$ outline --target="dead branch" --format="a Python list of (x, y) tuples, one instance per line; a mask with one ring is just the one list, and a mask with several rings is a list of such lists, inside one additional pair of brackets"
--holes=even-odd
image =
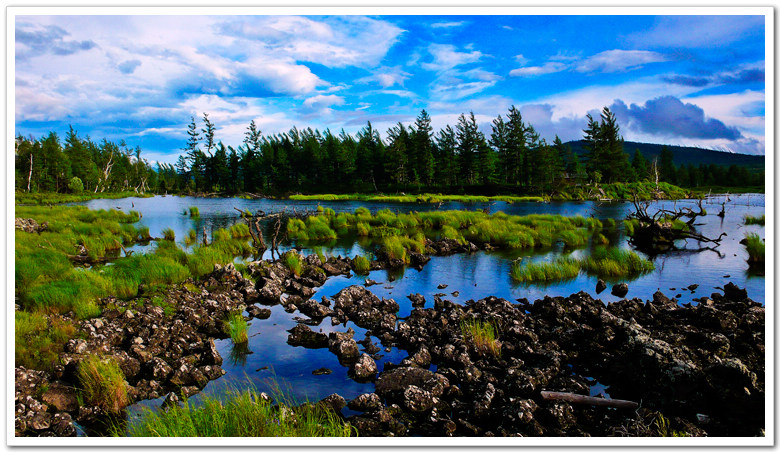
[(609, 407), (613, 408), (636, 409), (639, 407), (639, 403), (631, 401), (618, 399), (609, 399), (587, 396), (573, 393), (563, 392), (541, 391), (542, 398), (546, 400), (558, 400), (571, 403)]

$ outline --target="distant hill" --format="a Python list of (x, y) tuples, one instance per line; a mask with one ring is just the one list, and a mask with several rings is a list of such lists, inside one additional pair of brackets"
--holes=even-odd
[[(755, 170), (763, 170), (765, 166), (765, 156), (757, 155), (741, 154), (691, 147), (666, 145), (674, 156), (673, 161), (676, 166), (693, 164), (695, 166), (702, 164), (712, 164), (724, 166), (736, 165)], [(659, 156), (664, 145), (624, 141), (624, 150), (632, 158), (637, 148), (649, 162)], [(566, 143), (571, 146), (573, 152), (579, 155), (586, 154), (583, 139)]]

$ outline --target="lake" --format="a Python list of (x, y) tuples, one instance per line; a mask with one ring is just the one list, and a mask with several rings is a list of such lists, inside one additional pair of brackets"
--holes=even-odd
[[(764, 195), (751, 194), (709, 198), (704, 204), (710, 215), (697, 218), (697, 231), (708, 237), (717, 237), (722, 231), (728, 234), (716, 249), (697, 252), (698, 244), (692, 241), (685, 246), (690, 250), (660, 255), (653, 259), (656, 270), (629, 282), (628, 296), (648, 300), (659, 289), (671, 298), (677, 296), (679, 303), (693, 302), (694, 298), (708, 296), (729, 282), (747, 288), (750, 298), (763, 304), (765, 300), (765, 278), (748, 272), (746, 248), (738, 242), (750, 231), (764, 237), (764, 227), (756, 225), (746, 226), (742, 224), (745, 215), (764, 215)], [(311, 350), (287, 345), (287, 330), (295, 326), (299, 313), (288, 314), (277, 304), (268, 320), (252, 320), (250, 327), (249, 353), (235, 353), (230, 339), (217, 341), (217, 346), (224, 359), (225, 376), (208, 384), (201, 394), (220, 396), (229, 388), (239, 389), (251, 384), (264, 391), (271, 391), (277, 384), (288, 394), (315, 401), (335, 392), (348, 400), (362, 393), (373, 391), (373, 383), (359, 383), (347, 377), (347, 368), (340, 365), (335, 355), (324, 349)], [(531, 301), (547, 296), (565, 296), (583, 290), (607, 303), (618, 300), (608, 289), (597, 296), (594, 289), (598, 278), (582, 274), (573, 280), (543, 286), (514, 284), (509, 275), (512, 260), (521, 257), (527, 260), (550, 260), (563, 251), (555, 248), (547, 251), (483, 252), (431, 258), (422, 270), (374, 271), (368, 277), (380, 283), (369, 288), (376, 296), (395, 299), (400, 305), (399, 317), (408, 316), (412, 308), (407, 295), (419, 293), (426, 297), (426, 307), (432, 307), (434, 294), (445, 294), (444, 298), (460, 303), (493, 295), (513, 301), (523, 297)], [(234, 208), (252, 211), (262, 210), (267, 213), (316, 210), (318, 205), (340, 212), (352, 212), (363, 205), (373, 212), (384, 209), (400, 212), (431, 210), (437, 206), (427, 204), (338, 201), (329, 202), (226, 198), (202, 198), (167, 196), (157, 196), (150, 198), (101, 199), (80, 203), (94, 209), (118, 208), (124, 211), (135, 210), (142, 214), (140, 224), (148, 226), (153, 236), (161, 236), (163, 228), (173, 228), (179, 243), (190, 229), (210, 231), (242, 221)], [(502, 211), (512, 215), (539, 213), (622, 219), (634, 209), (630, 202), (584, 202), (519, 203), (445, 203), (439, 209), (488, 209), (492, 212)], [(359, 276), (330, 278), (313, 296), (318, 300), (323, 296), (332, 297), (342, 289), (354, 284), (363, 284), (366, 277)], [(353, 240), (342, 240), (325, 250), (326, 254), (348, 256), (364, 254), (371, 249)], [(363, 339), (366, 331), (351, 323), (333, 326), (327, 317), (321, 325), (311, 326), (316, 332), (345, 331), (349, 326), (356, 331), (355, 340)], [(385, 362), (399, 363), (407, 353), (393, 348), (379, 352), (383, 355), (377, 362), (380, 372)], [(696, 200), (655, 202), (651, 208), (696, 207)], [(621, 227), (610, 240), (615, 246), (630, 248)], [(130, 413), (137, 413), (141, 406), (157, 407), (162, 400), (143, 401), (130, 408)], [(199, 207), (201, 218), (193, 219), (183, 213), (191, 206)], [(330, 375), (313, 375), (312, 371), (324, 367), (333, 370)], [(574, 251), (574, 256), (587, 255), (590, 250), (586, 247)], [(132, 247), (138, 252), (147, 252), (152, 245)], [(716, 216), (725, 201), (725, 218)], [(692, 292), (686, 288), (697, 283), (699, 288)], [(440, 284), (447, 284), (446, 289), (437, 289)], [(376, 346), (381, 346), (377, 338), (372, 338)]]

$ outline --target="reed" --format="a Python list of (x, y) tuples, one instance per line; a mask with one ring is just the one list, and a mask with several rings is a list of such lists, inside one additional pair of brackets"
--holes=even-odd
[(190, 208), (189, 206), (189, 216), (192, 218), (199, 218), (200, 216), (199, 208), (195, 206), (191, 206)]
[(578, 260), (567, 257), (561, 257), (552, 262), (544, 262), (514, 263), (511, 268), (510, 272), (511, 278), (515, 281), (523, 283), (535, 283), (539, 282), (546, 283), (567, 280), (576, 278), (579, 274), (581, 265)]
[(354, 272), (361, 275), (365, 275), (369, 274), (370, 268), (371, 267), (370, 262), (366, 257), (362, 256), (356, 256), (353, 260)]
[(748, 253), (748, 263), (752, 266), (758, 265), (763, 266), (765, 263), (765, 244), (758, 234), (754, 233), (747, 233), (743, 242)]
[(248, 323), (241, 313), (235, 312), (230, 314), (224, 322), (225, 329), (234, 344), (248, 344)]
[(111, 413), (118, 413), (125, 407), (131, 403), (122, 371), (113, 357), (104, 358), (96, 355), (89, 355), (78, 364), (78, 378), (84, 399), (88, 404), (97, 406)]
[(498, 357), (501, 355), (501, 343), (498, 337), (499, 328), (495, 322), (476, 319), (465, 319), (460, 321), (460, 326), (463, 339), (472, 346), (478, 354), (489, 354)]
[(760, 217), (756, 216), (745, 215), (744, 220), (744, 224), (747, 225), (759, 225), (764, 226), (765, 224), (765, 215), (761, 215)]

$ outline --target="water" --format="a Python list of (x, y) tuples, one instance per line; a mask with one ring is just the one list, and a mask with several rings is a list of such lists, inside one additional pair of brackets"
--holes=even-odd
[[(336, 392), (348, 400), (362, 393), (374, 391), (373, 383), (359, 383), (349, 378), (347, 370), (328, 349), (311, 350), (286, 344), (288, 332), (303, 314), (285, 312), (281, 306), (275, 306), (269, 319), (251, 321), (249, 353), (235, 353), (230, 339), (217, 341), (217, 346), (224, 359), (225, 376), (208, 384), (202, 393), (193, 398), (195, 404), (202, 395), (221, 396), (228, 389), (241, 389), (251, 385), (262, 391), (273, 391), (278, 385), (288, 394), (301, 400), (315, 401)], [(752, 194), (710, 199), (704, 203), (710, 214), (697, 219), (697, 231), (708, 237), (717, 237), (722, 231), (728, 234), (715, 251), (677, 252), (654, 257), (656, 270), (629, 282), (628, 296), (649, 300), (657, 289), (672, 297), (677, 296), (680, 303), (693, 302), (694, 298), (710, 295), (729, 282), (745, 287), (753, 300), (765, 303), (765, 277), (750, 274), (746, 261), (747, 253), (739, 242), (747, 232), (755, 232), (764, 238), (764, 226), (742, 224), (744, 215), (764, 215), (764, 196)], [(583, 290), (595, 296), (596, 277), (582, 274), (572, 280), (543, 286), (515, 284), (509, 274), (512, 260), (521, 257), (527, 260), (551, 260), (563, 252), (560, 248), (542, 253), (527, 250), (515, 252), (483, 252), (431, 258), (422, 270), (374, 271), (367, 277), (380, 283), (369, 288), (376, 296), (395, 299), (400, 304), (399, 319), (408, 316), (412, 309), (408, 294), (419, 293), (426, 297), (426, 307), (432, 307), (434, 293), (459, 303), (492, 295), (513, 301), (522, 298), (532, 301), (547, 296), (566, 296)], [(94, 200), (82, 203), (93, 209), (120, 208), (125, 211), (136, 210), (142, 214), (141, 224), (149, 227), (152, 236), (161, 236), (164, 228), (173, 228), (179, 241), (192, 229), (209, 231), (242, 221), (234, 208), (253, 211), (278, 212), (282, 210), (313, 211), (318, 206), (351, 212), (363, 205), (373, 212), (387, 208), (400, 212), (435, 209), (427, 204), (292, 201), (280, 200), (209, 199), (185, 197), (158, 196), (153, 198), (130, 198), (115, 200)], [(446, 203), (441, 209), (488, 209), (515, 215), (543, 213), (622, 219), (634, 209), (630, 203), (565, 202), (513, 204), (494, 202), (490, 203)], [(332, 277), (315, 293), (314, 298), (331, 297), (347, 286), (365, 283), (366, 276)], [(353, 256), (366, 253), (371, 247), (347, 238), (325, 252), (332, 255)], [(356, 341), (365, 338), (365, 331), (351, 323), (333, 326), (327, 317), (322, 323), (311, 328), (326, 333), (354, 328)], [(382, 350), (377, 364), (380, 372), (386, 362), (398, 363), (408, 354), (400, 349), (385, 351), (377, 339), (371, 338)], [(695, 207), (695, 201), (656, 202), (652, 208)], [(131, 421), (143, 406), (157, 407), (162, 400), (140, 402), (129, 410)], [(192, 219), (181, 213), (191, 206), (198, 206), (201, 218)], [(621, 230), (612, 241), (617, 247), (630, 248)], [(596, 297), (606, 302), (617, 301), (608, 289)], [(313, 375), (312, 371), (324, 367), (333, 370), (330, 375)], [(725, 219), (716, 215), (723, 201), (727, 202)], [(586, 247), (573, 252), (575, 256), (587, 255), (590, 250)], [(144, 253), (154, 245), (138, 246), (133, 248)], [(691, 283), (700, 285), (693, 293), (686, 289)], [(686, 245), (692, 250), (699, 247), (692, 241)], [(447, 284), (446, 289), (438, 289), (439, 284)]]

